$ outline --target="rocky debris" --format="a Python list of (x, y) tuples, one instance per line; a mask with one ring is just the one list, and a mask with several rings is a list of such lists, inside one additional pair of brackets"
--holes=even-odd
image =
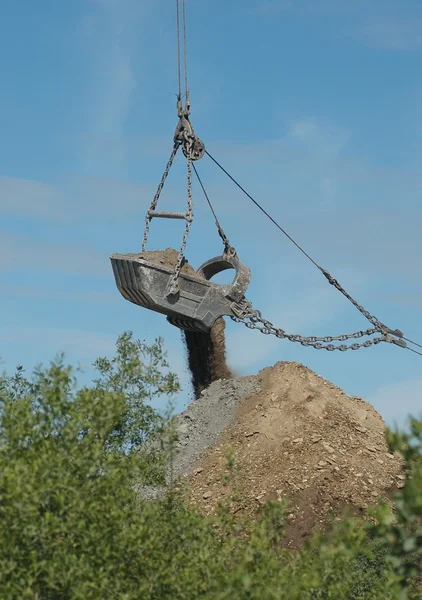
[[(258, 393), (260, 389), (255, 377), (246, 377), (227, 381), (220, 380), (213, 383), (207, 389), (203, 390), (198, 400), (194, 400), (185, 411), (174, 417), (173, 424), (177, 440), (174, 446), (174, 453), (170, 468), (167, 474), (167, 484), (173, 483), (179, 478), (189, 475), (203, 479), (208, 475), (200, 463), (202, 456), (217, 443), (226, 428), (234, 423), (239, 402), (252, 394)], [(164, 494), (165, 488), (143, 487), (137, 489), (144, 499), (150, 500), (160, 497)], [(151, 445), (151, 449), (160, 448), (160, 442), (155, 441)], [(202, 494), (208, 491), (203, 489)]]
[(206, 476), (205, 469), (197, 464), (203, 454), (217, 442), (226, 428), (235, 421), (238, 404), (241, 400), (259, 391), (259, 386), (254, 377), (249, 377), (238, 379), (214, 382), (201, 394), (199, 400), (194, 400), (186, 410), (175, 418), (178, 437), (178, 441), (176, 445), (177, 455), (174, 460), (173, 473), (175, 477), (191, 473), (198, 477)]

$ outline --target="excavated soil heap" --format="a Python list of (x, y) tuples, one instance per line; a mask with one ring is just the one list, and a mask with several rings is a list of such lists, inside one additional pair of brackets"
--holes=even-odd
[[(189, 484), (192, 503), (207, 514), (214, 513), (219, 501), (227, 501), (236, 516), (252, 516), (268, 500), (290, 499), (285, 545), (298, 548), (313, 530), (324, 528), (332, 511), (338, 515), (348, 506), (356, 513), (361, 513), (380, 496), (388, 500), (391, 491), (404, 485), (403, 465), (399, 456), (390, 454), (385, 441), (385, 426), (381, 417), (371, 406), (360, 398), (347, 396), (343, 391), (298, 363), (282, 362), (264, 370), (257, 376), (215, 383), (179, 417), (182, 436), (175, 470), (185, 476)], [(231, 482), (227, 483), (227, 454), (234, 449), (237, 464)]]
[[(209, 333), (201, 333), (185, 331), (182, 332), (186, 349), (188, 364), (195, 396), (197, 398), (201, 392), (213, 382), (222, 379), (229, 379), (233, 376), (226, 363), (225, 328), (225, 322), (223, 318), (218, 318)], [(178, 252), (171, 247), (163, 251), (150, 251), (132, 255), (169, 268), (174, 268), (178, 259)], [(186, 261), (183, 265), (181, 272), (188, 275), (199, 277), (191, 265)]]

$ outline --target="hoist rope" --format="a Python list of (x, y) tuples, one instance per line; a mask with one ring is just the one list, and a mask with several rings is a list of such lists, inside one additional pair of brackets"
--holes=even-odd
[(188, 77), (187, 54), (187, 45), (186, 22), (186, 17), (185, 0), (183, 0), (182, 4), (183, 8), (183, 26), (184, 48), (184, 61), (185, 83), (185, 90), (187, 107), (189, 110), (189, 100), (190, 102), (189, 96)]
[[(270, 321), (263, 319), (260, 312), (254, 309), (246, 299), (237, 304), (235, 314), (232, 319), (238, 322), (243, 322), (248, 328), (257, 329), (265, 334), (272, 335), (318, 349), (345, 351), (351, 349), (356, 350), (360, 348), (375, 345), (383, 341), (396, 344), (422, 356), (421, 352), (407, 346), (404, 340), (422, 349), (422, 345), (404, 337), (399, 330), (391, 330), (354, 300), (343, 287), (300, 246), (260, 203), (255, 200), (239, 183), (205, 148), (202, 142), (195, 135), (189, 119), (190, 109), (190, 97), (188, 79), (186, 8), (186, 0), (176, 0), (177, 58), (178, 82), (178, 115), (180, 120), (175, 134), (173, 151), (147, 216), (142, 249), (145, 249), (150, 226), (151, 214), (155, 209), (163, 186), (176, 153), (180, 145), (187, 160), (188, 198), (188, 208), (185, 216), (186, 225), (176, 267), (172, 277), (170, 295), (179, 292), (178, 280), (183, 262), (186, 243), (193, 216), (192, 207), (192, 169), (195, 174), (211, 211), (214, 217), (218, 232), (225, 246), (225, 252), (235, 252), (223, 230), (207, 192), (194, 163), (206, 153), (215, 164), (294, 245), (325, 277), (329, 283), (344, 295), (374, 327), (365, 331), (360, 331), (339, 336), (310, 337), (288, 334), (283, 330), (275, 328)], [(333, 341), (342, 341), (369, 336), (379, 332), (383, 336), (361, 343), (333, 345)], [(183, 35), (183, 61), (185, 92), (185, 108), (182, 107), (182, 48), (181, 35)]]
[(411, 340), (405, 337), (403, 339), (412, 344), (419, 347), (420, 348), (422, 348), (422, 345)]
[[(410, 338), (403, 337), (403, 339), (409, 343), (422, 349), (422, 345), (409, 339)], [(422, 353), (417, 350), (414, 349), (407, 346), (407, 349), (418, 355), (422, 356)]]
[(366, 310), (355, 300), (348, 293), (330, 273), (319, 265), (285, 230), (281, 226), (238, 182), (206, 149), (205, 152), (209, 157), (230, 179), (258, 208), (308, 259), (326, 278), (328, 282), (344, 295), (367, 320), (370, 321), (377, 330), (385, 334), (387, 333), (395, 336), (401, 340), (404, 334), (397, 330), (392, 330), (383, 324), (378, 318), (371, 314)]
[(180, 4), (179, 0), (176, 0), (176, 13), (177, 11), (176, 20), (177, 37), (178, 83), (178, 96), (180, 99), (182, 95), (181, 82), (182, 76), (181, 72), (182, 68), (181, 49), (181, 38), (180, 15), (182, 13), (183, 42), (183, 63), (185, 87), (185, 96), (187, 104), (189, 104), (188, 70), (187, 61), (187, 38), (186, 13), (185, 0), (182, 0), (182, 12), (180, 9)]
[[(195, 165), (193, 164), (193, 168), (198, 181), (200, 185), (206, 200), (211, 211), (214, 217), (218, 232), (224, 243), (230, 247), (229, 241), (222, 228), (219, 220), (215, 210), (207, 192), (203, 182), (201, 178)], [(368, 330), (365, 332), (359, 332), (363, 335), (370, 335), (374, 334), (378, 330), (374, 329), (372, 330)], [(402, 338), (410, 343), (422, 348), (422, 345), (415, 342), (405, 337)], [(422, 356), (422, 353), (414, 349), (407, 347), (407, 349), (418, 355)], [(326, 338), (315, 338), (315, 341), (321, 341)], [(300, 336), (289, 336), (293, 338)]]
[(248, 193), (212, 155), (206, 150), (204, 151), (208, 156), (235, 184), (258, 208), (263, 214), (269, 218), (278, 229), (300, 250), (319, 270), (323, 271), (322, 267), (320, 267), (304, 249), (291, 237), (271, 215)]
[(177, 39), (177, 48), (178, 70), (178, 97), (181, 98), (181, 60), (180, 37), (180, 19), (179, 0), (176, 0), (176, 17)]
[(211, 211), (214, 217), (218, 232), (227, 250), (231, 247), (230, 243), (220, 223), (215, 210), (212, 204), (208, 194), (196, 168), (195, 164), (193, 164), (193, 168), (198, 181)]
[(413, 349), (414, 348), (409, 348), (407, 345), (406, 349), (409, 350), (414, 353), (418, 355), (422, 356), (422, 353), (418, 351)]
[[(376, 344), (382, 341), (392, 342), (420, 356), (422, 353), (406, 345), (404, 340), (422, 349), (422, 345), (407, 338), (398, 330), (391, 330), (357, 303), (331, 275), (314, 260), (244, 188), (238, 182), (206, 149), (205, 152), (209, 157), (235, 184), (273, 223), (323, 274), (332, 285), (337, 289), (371, 322), (375, 325), (374, 329), (336, 337), (328, 336), (324, 338), (312, 337), (305, 337), (297, 335), (288, 335), (283, 330), (277, 329), (268, 321), (262, 318), (260, 313), (252, 308), (246, 300), (245, 307), (239, 307), (244, 314), (240, 314), (238, 318), (234, 317), (234, 321), (242, 321), (249, 328), (257, 329), (266, 334), (273, 334), (280, 338), (284, 338), (320, 349), (333, 350), (342, 350), (355, 349)], [(384, 337), (378, 338), (359, 344), (355, 343), (350, 346), (343, 345), (335, 346), (330, 342), (336, 340), (344, 341), (353, 337), (357, 338), (376, 333), (377, 331), (383, 333)], [(203, 184), (195, 167), (194, 170), (215, 219), (220, 234), (220, 225), (214, 209)], [(245, 323), (245, 318), (251, 321)], [(324, 346), (321, 342), (327, 342)]]

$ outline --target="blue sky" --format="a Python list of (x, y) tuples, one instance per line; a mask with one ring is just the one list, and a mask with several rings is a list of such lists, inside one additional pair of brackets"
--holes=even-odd
[[(363, 305), (392, 328), (401, 328), (411, 339), (422, 341), (421, 208), (422, 180), (422, 7), (419, 1), (307, 0), (187, 0), (189, 67), (193, 125), (211, 153), (280, 221), (287, 231)], [(112, 353), (117, 334), (129, 329), (139, 338), (151, 342), (158, 334), (165, 338), (171, 365), (181, 375), (185, 388), (176, 401), (179, 410), (191, 399), (180, 336), (160, 315), (144, 311), (124, 301), (116, 290), (108, 257), (114, 252), (135, 252), (140, 248), (145, 214), (170, 152), (175, 124), (176, 54), (174, 1), (170, 0), (90, 0), (22, 2), (3, 1), (0, 28), (0, 62), (4, 75), (0, 106), (0, 250), (1, 334), (0, 355), (9, 369), (22, 362), (28, 370), (64, 349), (70, 361), (83, 363), (88, 378), (94, 357)], [(264, 316), (289, 332), (311, 335), (337, 334), (368, 327), (367, 322), (306, 260), (206, 158), (197, 165), (229, 237), (254, 276), (247, 295)], [(238, 374), (248, 374), (281, 360), (298, 360), (341, 387), (372, 402), (389, 424), (421, 412), (422, 358), (388, 344), (345, 354), (320, 352), (261, 335), (231, 322), (227, 326), (229, 361)], [(195, 218), (186, 256), (194, 267), (220, 252), (220, 242), (197, 186), (194, 191)], [(182, 159), (176, 164), (163, 194), (163, 207), (179, 210), (185, 205)], [(149, 248), (178, 247), (181, 227), (153, 222)]]

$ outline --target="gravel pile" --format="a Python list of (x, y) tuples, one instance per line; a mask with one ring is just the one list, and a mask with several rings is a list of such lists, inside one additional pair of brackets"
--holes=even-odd
[(176, 445), (177, 451), (177, 456), (174, 462), (174, 477), (183, 476), (192, 472), (205, 451), (217, 442), (225, 429), (235, 421), (237, 407), (240, 401), (251, 394), (258, 393), (260, 389), (259, 384), (254, 377), (249, 377), (223, 381), (216, 381), (203, 391), (198, 399), (192, 402), (186, 410), (176, 417), (177, 427), (179, 440)]

